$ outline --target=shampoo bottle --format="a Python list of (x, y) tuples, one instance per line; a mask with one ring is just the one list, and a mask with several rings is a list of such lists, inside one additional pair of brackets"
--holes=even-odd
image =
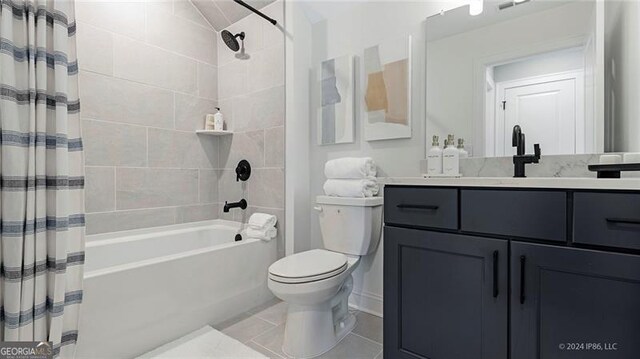
[(443, 151), (443, 174), (449, 176), (459, 176), (459, 152), (454, 143), (454, 135), (449, 135), (446, 143), (446, 147)]
[(468, 158), (469, 156), (468, 152), (465, 150), (464, 145), (464, 140), (463, 138), (459, 138), (458, 141), (458, 146), (457, 146), (459, 153), (459, 158)]
[(216, 112), (214, 115), (214, 130), (217, 131), (223, 131), (224, 129), (224, 125), (223, 116), (221, 112), (219, 107), (216, 107)]
[(442, 174), (443, 170), (443, 151), (439, 145), (439, 136), (433, 136), (432, 148), (428, 151), (427, 158), (427, 163), (428, 167), (427, 172), (428, 175), (437, 175)]

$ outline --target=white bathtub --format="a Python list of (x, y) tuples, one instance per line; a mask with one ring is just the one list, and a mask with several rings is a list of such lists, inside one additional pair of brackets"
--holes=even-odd
[(277, 259), (276, 241), (245, 240), (235, 243), (234, 238), (240, 223), (215, 220), (179, 225), (97, 235), (87, 237), (84, 291), (84, 301), (81, 312), (79, 337), (76, 358), (128, 358), (135, 357), (208, 324), (217, 323), (237, 315), (272, 298), (272, 294), (267, 287), (267, 267)]

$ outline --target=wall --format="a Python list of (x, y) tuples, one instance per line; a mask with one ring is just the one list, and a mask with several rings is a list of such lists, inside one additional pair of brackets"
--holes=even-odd
[[(455, 6), (454, 2), (439, 2), (388, 1), (384, 2), (372, 2), (330, 3), (312, 2), (292, 3), (288, 10), (291, 18), (296, 17), (296, 24), (291, 24), (292, 40), (288, 42), (287, 53), (291, 55), (292, 64), (288, 63), (287, 96), (296, 99), (287, 112), (287, 127), (296, 126), (298, 131), (292, 136), (301, 136), (304, 140), (298, 141), (298, 148), (292, 138), (288, 137), (287, 144), (297, 155), (308, 150), (308, 158), (299, 158), (300, 167), (287, 167), (287, 196), (295, 196), (290, 201), (296, 204), (296, 215), (307, 215), (307, 221), (292, 223), (291, 233), (295, 233), (294, 244), (296, 252), (323, 247), (316, 213), (311, 211), (316, 196), (322, 193), (324, 163), (330, 159), (346, 156), (371, 156), (378, 164), (379, 176), (418, 176), (420, 172), (420, 160), (424, 158), (424, 60), (424, 21), (427, 16), (437, 13), (443, 8)], [(315, 69), (322, 60), (346, 54), (361, 56), (365, 48), (387, 40), (412, 35), (412, 81), (413, 85), (412, 102), (412, 138), (370, 142), (364, 140), (362, 136), (363, 125), (360, 119), (364, 107), (357, 105), (355, 143), (324, 146), (317, 146), (317, 125), (315, 119), (315, 109), (310, 107), (312, 86), (309, 79), (315, 79)], [(352, 304), (378, 315), (382, 314), (382, 242), (375, 253), (362, 259), (359, 267), (354, 274), (355, 287), (351, 300)], [(306, 170), (309, 174), (307, 188), (296, 181)], [(356, 99), (362, 95), (361, 83), (356, 86)], [(301, 92), (300, 88), (311, 89), (305, 94)], [(323, 14), (331, 14), (331, 18), (322, 17)], [(309, 10), (318, 10), (310, 16)]]
[(204, 114), (213, 112), (217, 102), (217, 35), (188, 1), (114, 2), (80, 1), (76, 3), (81, 110), (86, 162), (86, 207), (87, 233), (91, 234), (217, 218), (219, 204), (217, 184), (219, 175), (218, 138), (198, 137), (194, 131), (203, 127)]
[[(222, 41), (218, 41), (219, 103), (229, 129), (234, 131), (233, 136), (222, 137), (219, 144), (219, 164), (220, 170), (218, 193), (220, 202), (230, 202), (245, 198), (248, 202), (249, 207), (247, 211), (233, 210), (229, 213), (221, 213), (221, 218), (246, 222), (251, 214), (257, 211), (276, 215), (279, 219), (278, 230), (278, 248), (280, 257), (284, 255), (285, 206), (284, 189), (284, 134), (285, 102), (284, 79), (284, 34), (283, 30), (284, 8), (284, 1), (278, 1), (265, 7), (261, 11), (278, 21), (279, 26), (274, 26), (257, 15), (252, 14), (226, 28), (234, 34), (244, 31), (246, 36), (244, 41), (246, 52), (251, 58), (247, 60), (236, 59), (233, 52)], [(235, 168), (240, 159), (247, 159), (252, 167), (251, 178), (246, 182), (236, 182)]]
[(584, 56), (582, 48), (574, 48), (541, 55), (524, 60), (501, 65), (494, 68), (494, 83), (523, 79), (529, 77), (548, 75), (575, 70), (584, 70)]
[(640, 59), (640, 5), (634, 1), (606, 1), (605, 6), (605, 45), (605, 95), (608, 101), (606, 112), (607, 122), (612, 124), (610, 131), (611, 141), (607, 150), (622, 152), (635, 152), (640, 151), (640, 105), (637, 98), (640, 91), (640, 70), (638, 66)]

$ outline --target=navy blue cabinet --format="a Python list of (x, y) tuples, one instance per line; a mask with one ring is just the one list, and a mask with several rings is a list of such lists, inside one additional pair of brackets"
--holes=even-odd
[(638, 228), (640, 195), (636, 193), (603, 191), (448, 188), (386, 186), (385, 192), (384, 269), (384, 358), (400, 359), (639, 359), (640, 355), (640, 235)]
[(420, 230), (386, 227), (384, 233), (385, 238), (384, 323), (384, 358), (414, 358), (507, 359), (508, 245), (506, 241)]
[(511, 358), (526, 359), (624, 359), (640, 358), (640, 256), (572, 248), (565, 248), (546, 245), (512, 242), (511, 247)]

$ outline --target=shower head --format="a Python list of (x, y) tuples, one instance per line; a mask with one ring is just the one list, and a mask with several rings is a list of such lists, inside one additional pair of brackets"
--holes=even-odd
[(221, 32), (221, 36), (226, 45), (233, 51), (236, 52), (240, 49), (240, 45), (236, 38), (240, 37), (240, 40), (244, 40), (245, 36), (245, 33), (243, 32), (234, 35), (230, 32), (228, 30), (224, 30)]

